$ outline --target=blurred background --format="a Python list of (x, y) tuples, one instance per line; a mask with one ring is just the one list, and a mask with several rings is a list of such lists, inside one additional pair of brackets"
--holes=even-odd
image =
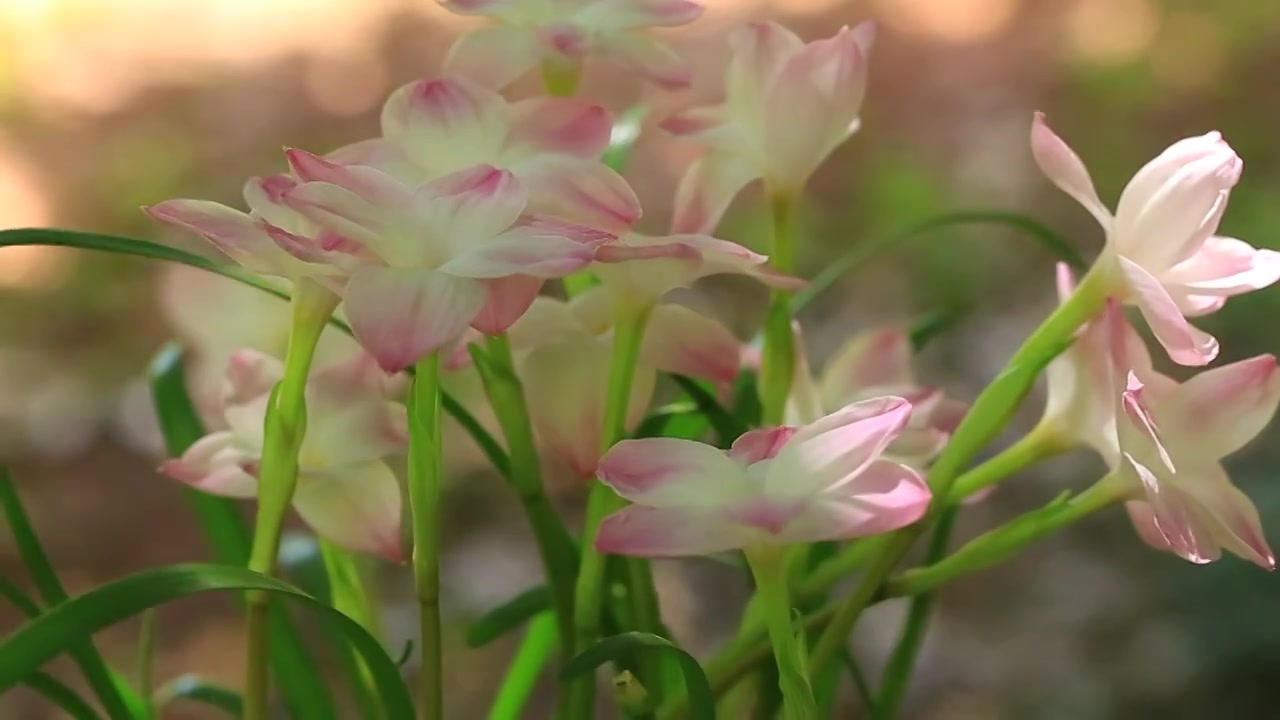
[[(749, 19), (776, 18), (810, 39), (870, 17), (880, 22), (862, 128), (814, 177), (806, 211), (802, 270), (811, 275), (845, 251), (951, 209), (1000, 208), (1029, 213), (1062, 233), (1088, 258), (1101, 248), (1101, 232), (1086, 212), (1042, 178), (1029, 157), (1027, 137), (1032, 111), (1041, 110), (1084, 158), (1108, 204), (1138, 167), (1176, 139), (1218, 128), (1245, 159), (1246, 171), (1224, 222), (1224, 232), (1260, 246), (1280, 247), (1280, 5), (1268, 0), (1208, 3), (1190, 0), (708, 0), (705, 19), (669, 35), (695, 61), (695, 90), (671, 97), (600, 70), (590, 72), (584, 92), (616, 112), (644, 102), (658, 112), (715, 95), (728, 25)], [(236, 203), (244, 177), (280, 170), (282, 145), (323, 151), (375, 133), (380, 102), (393, 87), (436, 71), (454, 36), (471, 26), (427, 0), (5, 0), (0, 5), (0, 227), (59, 226), (156, 239), (163, 235), (137, 208), (177, 195)], [(195, 352), (194, 381), (207, 387), (236, 345), (283, 350), (283, 307), (219, 278), (131, 259), (53, 248), (0, 249), (0, 461), (12, 468), (41, 537), (72, 594), (142, 568), (209, 557), (178, 487), (154, 473), (161, 452), (144, 380), (145, 365), (166, 340), (180, 336)], [(1234, 557), (1200, 568), (1144, 548), (1119, 511), (1089, 519), (1000, 567), (955, 583), (942, 593), (905, 714), (913, 719), (1280, 717), (1280, 583)], [(994, 225), (941, 229), (865, 264), (801, 317), (819, 364), (854, 329), (908, 322), (933, 309), (963, 310), (963, 319), (919, 358), (920, 378), (970, 400), (1052, 304), (1052, 256), (1025, 235)], [(457, 650), (449, 658), (450, 718), (482, 717), (516, 638), (473, 651), (461, 648), (464, 623), (537, 581), (537, 564), (518, 507), (460, 435), (451, 440), (444, 608)], [(231, 598), (205, 597), (168, 606), (158, 614), (158, 678), (193, 671), (238, 686), (242, 631)], [(666, 617), (687, 646), (706, 654), (730, 632), (743, 589), (737, 573), (705, 561), (658, 564)], [(1099, 477), (1100, 463), (1082, 452), (1028, 471), (960, 519), (962, 538)], [(1222, 340), (1225, 361), (1277, 349), (1280, 288), (1235, 299), (1202, 324)], [(626, 171), (646, 207), (645, 228), (661, 230), (689, 150), (647, 131)], [(1280, 525), (1279, 426), (1228, 463), (1274, 533)], [(687, 298), (748, 336), (763, 309), (763, 294), (747, 282), (709, 282)], [(855, 638), (857, 656), (873, 676), (895, 639), (905, 606), (888, 602), (866, 615)], [(414, 634), (408, 570), (378, 567), (391, 648)], [(750, 244), (764, 235), (757, 196), (747, 193), (735, 206), (720, 235)], [(101, 633), (98, 644), (118, 669), (131, 673), (139, 624), (133, 621)], [(55, 718), (38, 697), (19, 690), (0, 697), (0, 717)], [(0, 533), (0, 577), (28, 585), (7, 533)], [(582, 489), (565, 480), (552, 491), (576, 528)], [(1008, 439), (1039, 417), (1039, 396), (1025, 407)], [(0, 632), (16, 627), (19, 617), (0, 607)], [(170, 717), (203, 717), (197, 708), (175, 706)], [(188, 249), (203, 249), (187, 238), (166, 238)], [(63, 660), (52, 667), (78, 683)], [(861, 716), (852, 697), (845, 718)], [(535, 93), (527, 83), (508, 95)]]

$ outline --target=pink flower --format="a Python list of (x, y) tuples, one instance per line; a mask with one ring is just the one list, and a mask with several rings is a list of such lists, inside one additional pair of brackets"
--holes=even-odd
[(910, 401), (912, 410), (909, 422), (885, 451), (886, 458), (917, 468), (924, 468), (942, 448), (967, 408), (957, 401), (945, 398), (940, 389), (917, 385), (912, 368), (912, 352), (910, 338), (903, 331), (890, 329), (860, 333), (852, 337), (835, 353), (817, 379), (812, 375), (797, 326), (796, 335), (796, 372), (788, 405), (788, 419), (798, 423), (813, 422), (824, 415), (850, 403), (881, 396), (902, 396)]
[(720, 274), (741, 274), (753, 277), (770, 286), (793, 290), (803, 286), (802, 280), (776, 271), (767, 264), (768, 257), (752, 251), (738, 244), (704, 235), (687, 234), (656, 237), (630, 233), (599, 249), (592, 269), (618, 301), (640, 307), (654, 305), (671, 290), (690, 286), (699, 278)]
[[(602, 107), (577, 99), (540, 97), (509, 103), (495, 91), (458, 78), (417, 80), (394, 91), (385, 103), (381, 116), (382, 137), (348, 146), (329, 155), (337, 163), (375, 166), (412, 187), (478, 165), (491, 165), (514, 173), (528, 193), (529, 212), (551, 216), (618, 234), (629, 230), (640, 216), (639, 202), (623, 178), (598, 161), (608, 144), (613, 120)], [(303, 166), (300, 179), (310, 180)]]
[(499, 89), (543, 63), (575, 66), (588, 56), (601, 57), (667, 88), (681, 88), (689, 84), (689, 71), (684, 61), (667, 45), (650, 36), (648, 28), (678, 26), (693, 22), (703, 11), (702, 5), (686, 0), (574, 0), (570, 2), (531, 2), (527, 0), (445, 0), (442, 5), (459, 14), (484, 16), (495, 20), (494, 24), (472, 31), (460, 38), (450, 50), (445, 71)]
[[(547, 450), (582, 478), (594, 474), (600, 455), (602, 418), (612, 353), (611, 300), (602, 288), (594, 288), (566, 302), (540, 296), (525, 315), (512, 326), (509, 334), (528, 401), (535, 430)], [(706, 379), (726, 388), (738, 374), (738, 341), (722, 324), (679, 305), (662, 304), (653, 308), (641, 349), (629, 410), (628, 427), (640, 421), (652, 398), (656, 369)]]
[(773, 192), (796, 194), (820, 163), (856, 130), (867, 81), (867, 57), (873, 40), (874, 26), (867, 22), (853, 29), (843, 28), (833, 37), (807, 44), (777, 23), (754, 23), (736, 32), (731, 38), (733, 53), (725, 81), (725, 103), (694, 108), (667, 118), (662, 125), (668, 132), (696, 140), (705, 151), (689, 168), (677, 188), (673, 233), (712, 232), (735, 195), (752, 180), (763, 178)]
[[(404, 407), (387, 399), (394, 390), (392, 381), (372, 364), (367, 356), (361, 354), (348, 362), (323, 368), (310, 378), (307, 389), (307, 431), (299, 457), (299, 477), (293, 505), (306, 522), (319, 534), (349, 549), (376, 554), (398, 561), (403, 558), (400, 534), (401, 500), (397, 479), (382, 458), (403, 452), (407, 444), (407, 422)], [(265, 415), (272, 388), (283, 375), (283, 367), (275, 358), (248, 349), (235, 354), (228, 367), (222, 410), (227, 429), (214, 432), (194, 443), (181, 458), (165, 461), (159, 471), (200, 490), (229, 497), (246, 498), (257, 496), (256, 470), (262, 454)]]
[[(294, 150), (288, 154), (298, 176), (308, 179), (287, 193), (286, 202), (310, 221), (348, 239), (364, 261), (353, 269), (344, 294), (346, 313), (355, 336), (388, 373), (400, 370), (457, 339), (471, 325), (490, 333), (504, 331), (532, 303), (543, 279), (565, 276), (591, 263), (598, 245), (614, 238), (609, 234), (560, 221), (524, 215), (529, 196), (526, 186), (508, 171), (485, 165), (468, 168), (415, 187), (374, 168), (342, 165)], [(310, 250), (299, 238), (300, 253)]]
[(927, 509), (931, 492), (913, 469), (881, 458), (881, 454), (907, 423), (912, 406), (901, 398), (887, 397), (861, 401), (808, 425), (760, 429), (744, 434), (728, 452), (695, 441), (661, 438), (622, 441), (609, 450), (600, 463), (598, 478), (634, 504), (604, 519), (595, 544), (601, 552), (646, 557), (701, 555), (763, 545), (781, 545), (843, 539), (889, 532), (917, 521)]
[(1171, 359), (1183, 365), (1205, 365), (1214, 359), (1219, 351), (1216, 339), (1191, 325), (1185, 318), (1208, 314), (1220, 308), (1229, 297), (1266, 287), (1280, 279), (1280, 252), (1255, 249), (1241, 240), (1215, 235), (1231, 191), (1241, 175), (1242, 161), (1217, 131), (1179, 141), (1141, 168), (1123, 191), (1114, 218), (1099, 199), (1082, 161), (1045, 123), (1042, 114), (1035, 115), (1030, 141), (1036, 162), (1050, 180), (1091, 212), (1107, 233), (1107, 245), (1100, 260), (1114, 277), (1115, 293), (1123, 302), (1137, 306)]

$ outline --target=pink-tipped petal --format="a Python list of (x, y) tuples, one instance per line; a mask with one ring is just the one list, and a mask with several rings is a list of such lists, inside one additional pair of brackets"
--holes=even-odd
[(675, 113), (665, 118), (659, 123), (659, 127), (666, 132), (679, 137), (704, 141), (713, 140), (731, 131), (727, 125), (728, 117), (725, 105), (708, 105), (689, 108)]
[(216, 495), (237, 498), (251, 498), (257, 495), (257, 480), (250, 472), (257, 464), (258, 456), (248, 448), (231, 432), (222, 431), (209, 434), (190, 446), (180, 458), (166, 460), (158, 467), (161, 473), (201, 491)]
[(510, 131), (506, 139), (508, 151), (518, 153), (552, 153), (565, 154), (595, 160), (608, 148), (613, 122), (608, 112), (602, 107), (575, 98), (540, 97), (512, 103), (510, 107)]
[(1169, 293), (1156, 278), (1140, 265), (1122, 256), (1118, 259), (1120, 267), (1132, 296), (1133, 302), (1138, 306), (1156, 338), (1166, 350), (1172, 360), (1182, 365), (1195, 366), (1206, 365), (1218, 355), (1219, 345), (1216, 339), (1191, 325), (1185, 318)]
[(891, 386), (906, 387), (914, 386), (911, 343), (907, 333), (896, 329), (886, 329), (856, 334), (843, 345), (828, 362), (820, 380), (819, 389), (825, 405), (835, 407), (865, 396), (865, 391), (871, 388)]
[(487, 241), (478, 241), (442, 266), (441, 270), (458, 276), (486, 279), (495, 279), (519, 274), (545, 279), (562, 277), (588, 266), (595, 258), (595, 248), (562, 234), (555, 229), (535, 225), (515, 227)]
[(677, 186), (671, 229), (672, 233), (710, 233), (714, 231), (734, 198), (748, 183), (760, 177), (760, 172), (740, 156), (710, 150), (691, 164)]
[(1204, 564), (1220, 558), (1220, 545), (1213, 537), (1212, 531), (1205, 525), (1197, 512), (1187, 504), (1185, 496), (1168, 479), (1157, 475), (1158, 469), (1147, 466), (1130, 455), (1125, 454), (1121, 465), (1122, 471), (1136, 479), (1137, 484), (1145, 490), (1146, 504), (1150, 509), (1150, 522), (1140, 511), (1134, 522), (1143, 521), (1145, 525), (1138, 532), (1146, 541), (1158, 548), (1163, 547), (1193, 563)]
[(557, 154), (547, 154), (531, 158), (520, 165), (520, 173), (529, 191), (529, 212), (561, 219), (616, 235), (627, 232), (641, 217), (641, 208), (635, 193), (620, 175), (597, 161)]
[(1034, 116), (1031, 132), (1031, 148), (1034, 159), (1041, 170), (1051, 182), (1078, 202), (1096, 218), (1103, 228), (1110, 229), (1112, 222), (1111, 214), (1099, 198), (1086, 168), (1076, 153), (1046, 125), (1044, 113), (1037, 112)]
[(544, 283), (543, 279), (527, 275), (511, 275), (486, 281), (485, 285), (487, 298), (484, 306), (472, 323), (473, 328), (487, 335), (495, 335), (505, 332), (522, 317), (535, 301)]
[(667, 372), (707, 379), (724, 386), (731, 384), (738, 374), (741, 342), (722, 324), (683, 306), (663, 304), (656, 307), (652, 312), (641, 349), (641, 362)]
[(545, 51), (541, 42), (534, 34), (517, 27), (502, 25), (494, 25), (476, 29), (460, 37), (451, 48), (445, 61), (444, 72), (450, 76), (462, 78), (487, 87), (501, 89), (535, 68)]
[(908, 427), (884, 450), (884, 455), (899, 463), (918, 469), (924, 469), (945, 446), (950, 437), (949, 433), (930, 427)]
[(523, 381), (532, 422), (539, 439), (550, 455), (567, 465), (576, 476), (586, 479), (594, 475), (600, 458), (600, 428), (603, 421), (603, 399), (607, 391), (610, 353), (608, 344), (588, 337), (570, 337), (557, 341), (540, 344), (532, 349), (521, 363), (520, 374)]
[(300, 478), (293, 502), (298, 513), (319, 535), (350, 550), (376, 555), (397, 563), (405, 559), (401, 537), (401, 498), (399, 486), (394, 474), (384, 462), (375, 461), (364, 464), (344, 467), (322, 475), (305, 475)]
[(876, 460), (893, 439), (897, 437), (910, 418), (911, 404), (901, 398), (889, 396), (854, 403), (816, 422), (801, 428), (772, 463), (766, 481), (766, 493), (786, 497), (832, 490), (856, 480), (858, 473)]
[(347, 165), (298, 149), (286, 149), (285, 154), (294, 176), (301, 182), (325, 182), (341, 187), (376, 205), (386, 206), (400, 202), (404, 199), (404, 186), (389, 175), (375, 168), (358, 165)]
[(428, 171), (428, 176), (436, 176), (479, 163), (492, 162), (501, 149), (508, 131), (505, 100), (491, 89), (461, 79), (444, 78), (417, 81), (404, 86), (393, 92), (384, 105), (381, 118), (383, 134), (388, 140), (397, 145), (417, 164)]
[(613, 446), (600, 460), (597, 477), (621, 496), (635, 503), (656, 507), (714, 508), (738, 497), (747, 491), (743, 467), (726, 456), (724, 451), (700, 442), (673, 438), (648, 438), (635, 440), (624, 440)]
[(1195, 447), (1209, 459), (1214, 461), (1235, 452), (1259, 435), (1272, 420), (1280, 403), (1280, 375), (1275, 357), (1268, 354), (1203, 371), (1182, 384), (1162, 409), (1168, 423), (1176, 423), (1177, 428), (1195, 440)]
[(242, 212), (214, 202), (198, 200), (173, 199), (143, 209), (155, 220), (201, 237), (237, 263), (252, 271), (267, 274), (289, 276), (300, 269), (301, 264), (278, 247), (267, 235), (261, 222)]
[(1275, 558), (1265, 536), (1257, 509), (1251, 500), (1240, 490), (1231, 484), (1229, 479), (1220, 466), (1215, 466), (1195, 482), (1187, 483), (1187, 494), (1198, 505), (1203, 521), (1222, 548), (1267, 570), (1274, 570), (1276, 566)]
[(486, 298), (485, 286), (479, 281), (451, 276), (437, 271), (366, 267), (353, 274), (347, 286), (345, 308), (354, 335), (386, 372), (397, 372), (412, 365), (427, 354), (443, 348), (465, 330), (484, 306)]
[(931, 497), (930, 489), (917, 472), (906, 466), (886, 461), (876, 461), (859, 474), (856, 481), (829, 493), (821, 494), (811, 500), (802, 511), (788, 522), (779, 536), (779, 540), (788, 543), (806, 543), (862, 537), (889, 532), (909, 525), (920, 519), (927, 510)]
[(1280, 253), (1266, 249), (1257, 249), (1238, 239), (1218, 236), (1214, 236), (1207, 239), (1196, 253), (1172, 268), (1161, 278), (1175, 294), (1179, 288), (1190, 294), (1204, 296), (1234, 296), (1267, 287), (1280, 280)]
[(677, 557), (706, 555), (742, 548), (764, 537), (761, 533), (725, 518), (717, 513), (686, 508), (654, 508), (639, 506), (629, 506), (605, 518), (600, 527), (595, 544), (598, 551), (610, 554), (640, 557)]
[(667, 44), (645, 33), (634, 31), (623, 31), (611, 35), (601, 48), (602, 54), (625, 70), (633, 72), (666, 90), (683, 90), (691, 84), (692, 73), (687, 61)]
[(756, 429), (743, 434), (734, 441), (728, 453), (730, 458), (740, 463), (747, 465), (774, 458), (791, 439), (800, 428), (792, 426), (780, 426)]
[(729, 38), (732, 54), (726, 77), (726, 103), (736, 122), (758, 131), (768, 103), (767, 95), (788, 59), (804, 47), (803, 41), (788, 29), (775, 22), (755, 22), (735, 31)]

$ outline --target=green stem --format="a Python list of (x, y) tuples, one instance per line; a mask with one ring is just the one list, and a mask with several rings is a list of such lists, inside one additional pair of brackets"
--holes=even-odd
[(1070, 446), (1053, 425), (1041, 423), (1011, 445), (977, 467), (965, 473), (955, 480), (949, 495), (952, 502), (958, 502), (1015, 474), (1039, 462), (1069, 450)]
[(142, 613), (138, 644), (138, 673), (137, 684), (139, 697), (144, 706), (147, 718), (156, 718), (156, 707), (153, 696), (154, 686), (155, 624), (155, 609), (150, 609)]
[[(794, 377), (795, 352), (794, 343), (794, 332), (791, 325), (790, 293), (774, 288), (770, 294), (770, 300), (764, 324), (764, 345), (760, 381), (762, 420), (765, 425), (778, 425), (784, 421), (787, 400)], [(774, 193), (771, 199), (771, 214), (773, 242), (770, 264), (777, 270), (784, 273), (792, 273), (794, 261), (794, 203), (789, 193)]]
[(540, 674), (554, 651), (557, 643), (557, 622), (553, 614), (543, 613), (534, 618), (529, 624), (526, 633), (499, 689), (488, 715), (488, 720), (519, 720)]
[(773, 547), (747, 548), (746, 555), (756, 582), (756, 594), (762, 601), (770, 638), (779, 673), (779, 686), (782, 690), (785, 720), (817, 720), (819, 713), (806, 667), (806, 660), (802, 645), (797, 639), (796, 630), (792, 622), (792, 608), (789, 595), (784, 549)]
[[(375, 637), (381, 637), (380, 625), (375, 607), (368, 594), (358, 556), (320, 537), (318, 543), (328, 583), (330, 604), (336, 609), (359, 623)], [(352, 669), (359, 679), (360, 687), (356, 690), (364, 717), (375, 718), (380, 716), (375, 680), (361, 656), (346, 646), (341, 649), (349, 653)]]
[(420, 616), (420, 686), (423, 720), (442, 720), (444, 716), (442, 638), (439, 604), (440, 584), (439, 574), (440, 516), (442, 461), (440, 362), (438, 353), (432, 353), (416, 363), (410, 408), (410, 444), (407, 483), (411, 511), (414, 548), (412, 561)]
[[(604, 579), (605, 557), (595, 549), (594, 542), (604, 517), (622, 507), (625, 502), (609, 488), (596, 480), (591, 486), (581, 546), (581, 558), (573, 602), (574, 624), (573, 655), (582, 652), (599, 638)], [(636, 309), (621, 307), (616, 313), (608, 387), (606, 392), (601, 439), (602, 452), (626, 436), (626, 418), (633, 380), (650, 308)], [(591, 720), (593, 713), (595, 684), (593, 674), (587, 673), (572, 681), (569, 687), (567, 715), (571, 720)], [(633, 605), (633, 612), (638, 618), (637, 607)]]
[(478, 365), (487, 395), (501, 427), (510, 453), (511, 465), (510, 481), (516, 491), (532, 530), (551, 592), (561, 648), (569, 649), (573, 640), (573, 613), (574, 587), (578, 565), (578, 552), (573, 540), (546, 496), (541, 471), (541, 462), (522, 384), (517, 376), (508, 336), (501, 334), (487, 338), (485, 362)]
[(577, 91), (581, 78), (583, 68), (581, 62), (573, 59), (560, 57), (554, 57), (543, 61), (541, 71), (545, 95), (556, 97), (572, 97)]
[(956, 478), (977, 453), (1002, 430), (1041, 372), (1071, 341), (1075, 331), (1102, 309), (1110, 292), (1109, 262), (1104, 257), (1083, 279), (1070, 298), (1056, 309), (1019, 348), (999, 376), (979, 395), (929, 472), (928, 481), (935, 498), (922, 521), (893, 533), (837, 613), (815, 647), (812, 659), (814, 667), (820, 670), (833, 660), (863, 611), (877, 594), (881, 585), (921, 533), (936, 521), (945, 508)]
[[(305, 390), (318, 341), (338, 302), (337, 295), (305, 277), (298, 281), (291, 301), (292, 319), (283, 375), (273, 392), (266, 413), (262, 455), (259, 467), (259, 493), (254, 535), (248, 565), (249, 569), (269, 576), (274, 575), (284, 517), (291, 503), (297, 481), (299, 452), (302, 446), (307, 424)], [(248, 654), (246, 663), (245, 720), (264, 720), (268, 717), (269, 672), (266, 654), (268, 650), (268, 593), (252, 592), (246, 595), (247, 611)]]

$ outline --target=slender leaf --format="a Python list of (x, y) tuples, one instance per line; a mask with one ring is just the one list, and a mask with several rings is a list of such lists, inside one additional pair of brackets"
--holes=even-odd
[(4, 579), (0, 579), (0, 597), (7, 601), (27, 617), (33, 617), (39, 614), (39, 607), (33, 599), (16, 586)]
[(761, 424), (762, 410), (758, 385), (758, 377), (755, 371), (748, 369), (744, 369), (738, 375), (733, 384), (733, 415), (743, 427), (756, 427)]
[(689, 710), (694, 720), (714, 720), (716, 716), (715, 702), (708, 679), (700, 665), (694, 657), (668, 640), (653, 634), (630, 632), (606, 638), (569, 660), (559, 672), (560, 681), (566, 681), (592, 671), (609, 662), (616, 662), (631, 654), (642, 651), (650, 652), (657, 651), (666, 652), (679, 663), (685, 684)]
[(20, 683), (39, 694), (63, 711), (70, 720), (101, 720), (96, 711), (67, 686), (51, 676), (45, 673), (37, 671), (30, 674)]
[(194, 674), (189, 674), (176, 677), (156, 692), (156, 705), (161, 711), (174, 700), (183, 700), (202, 704), (222, 711), (235, 718), (241, 717), (243, 710), (243, 699), (237, 692)]
[(499, 688), (488, 715), (489, 720), (519, 720), (538, 679), (557, 646), (557, 629), (555, 615), (546, 611), (532, 620), (517, 652)]
[(500, 605), (486, 613), (468, 628), (466, 637), (467, 645), (472, 648), (482, 647), (551, 608), (551, 591), (545, 584), (524, 591), (509, 601)]
[(808, 285), (793, 296), (791, 305), (793, 315), (809, 304), (819, 295), (867, 259), (883, 251), (941, 228), (953, 225), (972, 224), (1003, 224), (1025, 231), (1058, 258), (1067, 262), (1078, 270), (1085, 270), (1088, 265), (1075, 249), (1060, 235), (1045, 225), (1027, 216), (1001, 211), (974, 210), (945, 213), (925, 220), (899, 233), (856, 245), (817, 275)]
[[(58, 229), (38, 228), (0, 230), (0, 247), (31, 245), (70, 247), (180, 263), (218, 274), (285, 299), (289, 297), (288, 293), (268, 280), (248, 272), (239, 267), (157, 243), (125, 237)], [(444, 392), (443, 407), (465, 430), (498, 468), (509, 467), (501, 448), (474, 417), (454, 398)], [(351, 328), (336, 318), (330, 321), (332, 325), (349, 334)]]
[(919, 352), (931, 341), (953, 326), (963, 314), (962, 310), (953, 309), (946, 311), (937, 311), (926, 314), (913, 323), (909, 332), (911, 347), (915, 352)]
[[(0, 467), (0, 503), (23, 562), (45, 604), (52, 605), (63, 601), (67, 596), (27, 517), (7, 469)], [(84, 675), (94, 693), (112, 720), (130, 720), (133, 716), (122, 694), (111, 676), (110, 670), (89, 637), (85, 635), (77, 639), (66, 648)], [(13, 681), (22, 680), (21, 675)]]
[(719, 403), (714, 394), (697, 381), (684, 376), (672, 375), (673, 379), (694, 402), (718, 435), (718, 444), (722, 447), (726, 447), (749, 429)]
[(149, 570), (131, 575), (50, 608), (45, 614), (27, 623), (0, 641), (0, 691), (22, 680), (24, 676), (73, 646), (83, 638), (142, 611), (177, 599), (204, 592), (259, 590), (285, 595), (313, 611), (320, 620), (339, 629), (361, 654), (381, 694), (389, 720), (412, 720), (414, 716), (412, 700), (395, 664), (378, 641), (357, 623), (324, 603), (288, 584), (241, 568), (204, 564), (187, 564)]

